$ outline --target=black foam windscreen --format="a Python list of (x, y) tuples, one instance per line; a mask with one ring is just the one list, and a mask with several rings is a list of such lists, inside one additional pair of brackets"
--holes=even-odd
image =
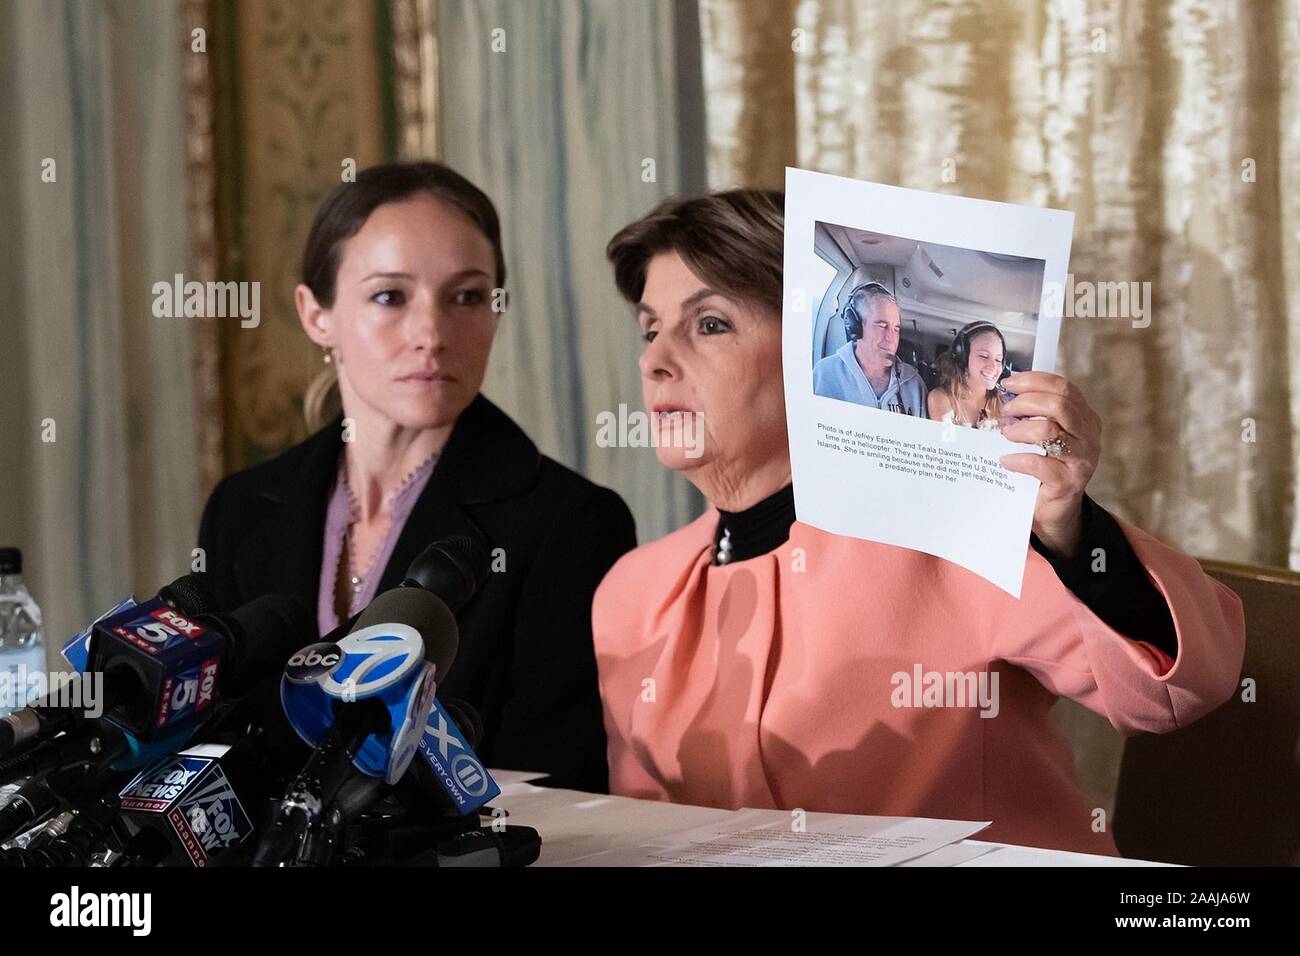
[(176, 579), (159, 590), (158, 595), (161, 599), (181, 614), (190, 617), (215, 613), (221, 611), (203, 573), (191, 573)]
[(412, 563), (407, 572), (405, 582), (407, 586), (415, 585), (440, 597), (453, 612), (458, 612), (473, 596), (485, 580), (490, 569), (490, 556), (487, 546), (482, 540), (461, 533), (438, 540), (425, 549)]
[(316, 633), (317, 622), (305, 602), (293, 595), (269, 594), (257, 597), (228, 614), (219, 617), (227, 624), (234, 640), (232, 649), (237, 667), (271, 664), (280, 669), (294, 652), (311, 641)]

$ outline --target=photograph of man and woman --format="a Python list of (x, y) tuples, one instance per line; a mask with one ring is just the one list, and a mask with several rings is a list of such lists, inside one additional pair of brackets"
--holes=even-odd
[(997, 431), (1012, 421), (1002, 411), (1013, 396), (1001, 384), (1012, 372), (1031, 368), (1045, 264), (1042, 260), (954, 247), (817, 222), (814, 243), (817, 256), (836, 270), (817, 306), (813, 337), (813, 390), (816, 395), (958, 426)]

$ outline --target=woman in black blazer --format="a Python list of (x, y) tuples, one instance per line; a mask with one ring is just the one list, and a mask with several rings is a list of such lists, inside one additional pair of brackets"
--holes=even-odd
[(511, 419), (479, 393), (503, 295), (505, 272), (497, 215), (489, 199), (469, 182), (439, 163), (374, 166), (336, 189), (322, 206), (309, 234), (296, 301), (305, 332), (323, 349), (326, 374), (309, 390), (308, 406), (322, 406), (336, 385), (343, 412), (306, 441), (274, 459), (227, 477), (214, 489), (203, 514), (199, 541), (218, 601), (232, 608), (265, 593), (295, 594), (317, 610), (321, 633), (400, 581), (412, 560), (432, 541), (461, 532), (479, 537), (493, 553), (493, 572), (460, 614), (461, 640), (454, 666), (439, 681), (439, 696), (464, 699), (482, 716), (483, 734), (476, 751), (487, 766), (547, 772), (554, 785), (605, 793), (607, 786), (606, 744), (590, 626), (591, 597), (608, 568), (636, 543), (632, 518), (621, 498), (545, 457)]

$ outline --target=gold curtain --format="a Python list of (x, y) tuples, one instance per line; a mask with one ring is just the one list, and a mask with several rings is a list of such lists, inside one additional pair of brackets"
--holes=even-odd
[[(277, 453), (306, 436), (301, 398), (321, 365), (321, 356), (301, 330), (293, 301), (302, 247), (320, 200), (349, 172), (393, 157), (399, 146), (418, 150), (431, 141), (407, 130), (406, 120), (422, 108), (421, 93), (410, 72), (419, 69), (419, 51), (411, 52), (411, 38), (421, 27), (413, 0), (190, 0), (184, 4), (186, 28), (202, 27), (208, 35), (207, 52), (186, 78), (190, 179), (191, 272), (198, 278), (260, 282), (261, 322), (254, 328), (226, 321), (199, 331), (201, 347), (195, 371), (199, 410), (201, 498), (219, 477)], [(390, 102), (395, 86), (404, 93), (401, 105)], [(394, 36), (395, 17), (402, 37)]]
[(1151, 320), (1066, 318), (1057, 367), (1081, 386), (1106, 423), (1104, 458), (1090, 490), (1103, 504), (1195, 555), (1300, 568), (1296, 455), (1300, 443), (1300, 203), (1300, 0), (1026, 0), (1020, 3), (965, 0), (701, 0), (712, 186), (780, 184), (784, 164), (926, 190), (1071, 209), (1077, 214), (1070, 271), (1078, 282), (1150, 282)]
[(433, 0), (181, 0), (183, 43), (189, 49), (196, 29), (207, 35), (209, 48), (184, 60), (191, 278), (205, 281), (247, 278), (262, 282), (264, 321), (255, 330), (205, 319), (197, 325), (194, 371), (201, 499), (224, 474), (273, 455), (304, 437), (303, 395), (320, 366), (320, 355), (300, 329), (292, 299), (302, 246), (319, 202), (342, 179), (347, 159), (359, 170), (382, 160), (432, 158), (438, 156), (437, 55)]

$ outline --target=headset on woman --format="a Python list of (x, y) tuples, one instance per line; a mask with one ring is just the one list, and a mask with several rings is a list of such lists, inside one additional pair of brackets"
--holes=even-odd
[(955, 368), (963, 371), (967, 368), (972, 340), (974, 336), (986, 331), (992, 331), (997, 334), (1003, 346), (1002, 369), (998, 380), (1010, 373), (1009, 358), (1003, 333), (990, 321), (980, 320), (968, 324), (956, 333), (950, 352)]

